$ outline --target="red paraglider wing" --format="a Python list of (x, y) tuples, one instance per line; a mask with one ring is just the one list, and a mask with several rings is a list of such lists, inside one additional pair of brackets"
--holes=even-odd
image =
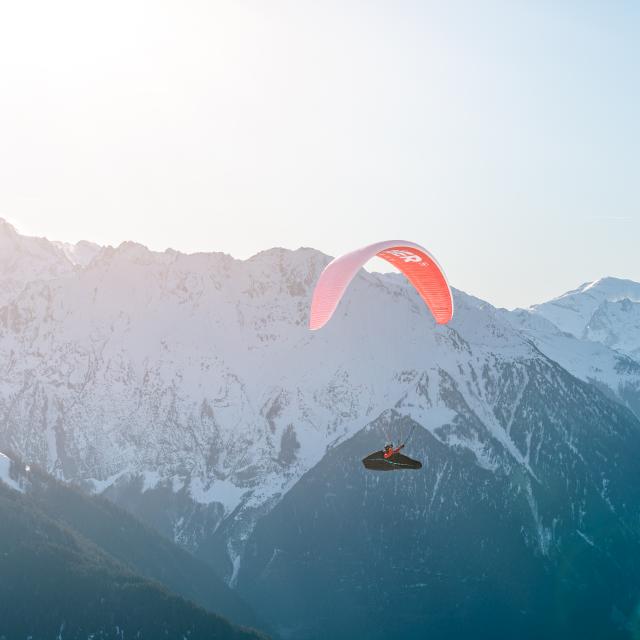
[(368, 260), (377, 255), (392, 264), (402, 272), (416, 289), (432, 313), (437, 323), (444, 324), (450, 321), (453, 315), (453, 299), (444, 273), (434, 258), (422, 247), (413, 243), (404, 241), (383, 241), (363, 248), (334, 259), (323, 271), (314, 290), (309, 324), (312, 331), (321, 328), (331, 318), (350, 282), (359, 270)]
[(424, 250), (416, 247), (400, 246), (376, 253), (379, 257), (383, 258), (400, 270), (416, 289), (431, 311), (438, 324), (446, 324), (452, 319), (453, 311), (453, 303), (450, 289), (442, 270), (432, 257)]

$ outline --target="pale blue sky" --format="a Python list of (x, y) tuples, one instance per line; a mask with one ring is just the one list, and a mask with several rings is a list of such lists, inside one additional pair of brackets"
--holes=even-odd
[(113, 244), (133, 238), (155, 249), (220, 250), (242, 258), (272, 246), (312, 246), (334, 255), (383, 238), (405, 238), (425, 244), (443, 264), (453, 285), (502, 306), (529, 305), (606, 274), (640, 280), (640, 87), (640, 2), (450, 1), (213, 1), (39, 2), (27, 1), (0, 4), (0, 213), (24, 232), (70, 241), (86, 239)]

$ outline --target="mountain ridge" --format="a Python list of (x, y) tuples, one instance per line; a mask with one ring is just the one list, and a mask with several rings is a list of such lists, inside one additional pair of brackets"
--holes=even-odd
[[(9, 366), (0, 374), (0, 408), (6, 420), (0, 426), (0, 448), (11, 449), (61, 478), (100, 493), (137, 514), (156, 529), (219, 568), (232, 585), (239, 578), (246, 543), (256, 524), (331, 450), (355, 435), (390, 409), (401, 407), (446, 445), (467, 450), (481, 469), (521, 468), (529, 474), (526, 444), (513, 439), (514, 418), (527, 382), (526, 366), (549, 358), (580, 380), (593, 385), (638, 415), (640, 408), (640, 366), (633, 358), (597, 341), (569, 336), (536, 311), (507, 312), (455, 289), (456, 315), (449, 327), (437, 327), (409, 284), (392, 274), (359, 273), (331, 323), (321, 332), (310, 334), (307, 329), (308, 304), (316, 279), (330, 258), (312, 249), (270, 249), (243, 261), (218, 253), (153, 252), (136, 243), (123, 243), (117, 248), (104, 247), (86, 267), (74, 267), (55, 277), (33, 280), (28, 272), (22, 290), (0, 305), (0, 355)], [(471, 432), (455, 425), (463, 405), (476, 415), (478, 424)], [(513, 406), (496, 409), (508, 379)], [(430, 405), (415, 389), (427, 389)]]

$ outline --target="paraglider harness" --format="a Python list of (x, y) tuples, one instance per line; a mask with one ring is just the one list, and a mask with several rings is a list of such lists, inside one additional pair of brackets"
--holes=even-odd
[(401, 444), (398, 448), (393, 448), (392, 444), (387, 444), (384, 449), (384, 458), (387, 459), (398, 453), (404, 448), (405, 444)]
[(416, 424), (414, 423), (407, 437), (401, 445), (394, 449), (392, 443), (385, 445), (384, 450), (384, 458), (387, 459), (400, 452), (410, 440), (414, 432)]
[(418, 469), (422, 468), (422, 463), (407, 457), (399, 452), (403, 449), (413, 433), (415, 427), (415, 423), (407, 439), (405, 439), (403, 444), (396, 448), (391, 444), (387, 444), (383, 450), (375, 452), (365, 457), (362, 461), (365, 468), (372, 471), (388, 471), (406, 469)]

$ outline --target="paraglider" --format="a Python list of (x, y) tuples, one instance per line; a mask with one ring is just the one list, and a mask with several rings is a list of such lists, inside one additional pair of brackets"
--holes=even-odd
[[(353, 278), (364, 264), (375, 256), (382, 258), (400, 270), (414, 287), (432, 314), (437, 324), (446, 324), (453, 318), (453, 298), (445, 274), (433, 256), (424, 248), (416, 243), (405, 241), (381, 241), (367, 246), (334, 259), (322, 272), (314, 290), (308, 327), (312, 330), (321, 329), (332, 317)], [(362, 463), (366, 469), (378, 471), (409, 469), (420, 469), (423, 464), (400, 453), (408, 439), (395, 449), (392, 444), (388, 444), (383, 450), (374, 452), (363, 459)]]
[(414, 287), (433, 315), (437, 324), (447, 324), (453, 316), (453, 301), (451, 291), (443, 271), (434, 258), (428, 251), (419, 245), (406, 241), (382, 241), (362, 248), (334, 259), (323, 271), (316, 285), (313, 295), (309, 324), (311, 330), (320, 329), (330, 320), (349, 284), (360, 268), (374, 256), (382, 258), (400, 270)]

